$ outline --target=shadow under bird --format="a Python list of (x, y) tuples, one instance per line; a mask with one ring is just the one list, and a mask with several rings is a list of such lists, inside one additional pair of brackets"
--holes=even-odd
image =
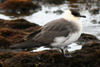
[(65, 51), (64, 48), (69, 45), (76, 41), (80, 36), (82, 31), (82, 23), (79, 21), (80, 17), (86, 18), (86, 16), (82, 15), (77, 11), (73, 9), (69, 9), (69, 11), (68, 9), (63, 17), (49, 22), (39, 29), (37, 31), (33, 32), (26, 37), (26, 41), (12, 46), (9, 48), (14, 49), (24, 49), (38, 47), (44, 46), (47, 47), (56, 48), (60, 48), (63, 54), (65, 55)]

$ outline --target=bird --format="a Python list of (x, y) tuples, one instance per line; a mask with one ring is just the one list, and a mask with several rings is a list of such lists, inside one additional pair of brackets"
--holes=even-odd
[(83, 29), (82, 24), (82, 22), (80, 20), (81, 16), (82, 18), (86, 18), (86, 16), (84, 15), (82, 15), (79, 13), (80, 12), (74, 9), (68, 9), (67, 11), (66, 9), (65, 15), (62, 17), (51, 21), (46, 24), (39, 29), (33, 32), (27, 36), (25, 37), (26, 41), (21, 43), (15, 44), (17, 45), (10, 46), (11, 49), (25, 49), (30, 48), (39, 47), (43, 46), (53, 48), (59, 48), (64, 55), (65, 55), (65, 53), (64, 48), (73, 43), (79, 38), (82, 32), (82, 27)]

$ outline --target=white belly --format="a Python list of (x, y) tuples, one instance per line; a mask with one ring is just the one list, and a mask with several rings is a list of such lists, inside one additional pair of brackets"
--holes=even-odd
[(81, 33), (81, 31), (79, 32), (77, 32), (73, 34), (71, 34), (67, 37), (62, 37), (64, 36), (60, 37), (57, 37), (55, 38), (53, 44), (52, 42), (51, 46), (56, 47), (62, 47), (67, 46), (74, 42), (80, 37)]

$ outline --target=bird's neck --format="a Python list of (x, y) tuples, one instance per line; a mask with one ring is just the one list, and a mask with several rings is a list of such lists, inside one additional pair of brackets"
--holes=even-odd
[(62, 17), (66, 20), (75, 22), (79, 22), (79, 19), (81, 19), (70, 14), (66, 14)]
[(80, 18), (76, 17), (74, 17), (74, 16), (70, 14), (67, 14), (63, 16), (64, 19), (71, 22), (73, 24), (78, 25), (76, 26), (80, 28), (81, 31), (82, 29), (82, 23), (80, 22)]

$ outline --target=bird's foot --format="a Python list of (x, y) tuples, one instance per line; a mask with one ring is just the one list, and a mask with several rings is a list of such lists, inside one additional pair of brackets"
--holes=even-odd
[(63, 49), (63, 52), (64, 56), (69, 58), (73, 57), (71, 53), (69, 52), (67, 51), (69, 50)]
[(64, 54), (64, 57), (70, 58), (73, 57), (72, 55), (67, 53), (68, 54)]

